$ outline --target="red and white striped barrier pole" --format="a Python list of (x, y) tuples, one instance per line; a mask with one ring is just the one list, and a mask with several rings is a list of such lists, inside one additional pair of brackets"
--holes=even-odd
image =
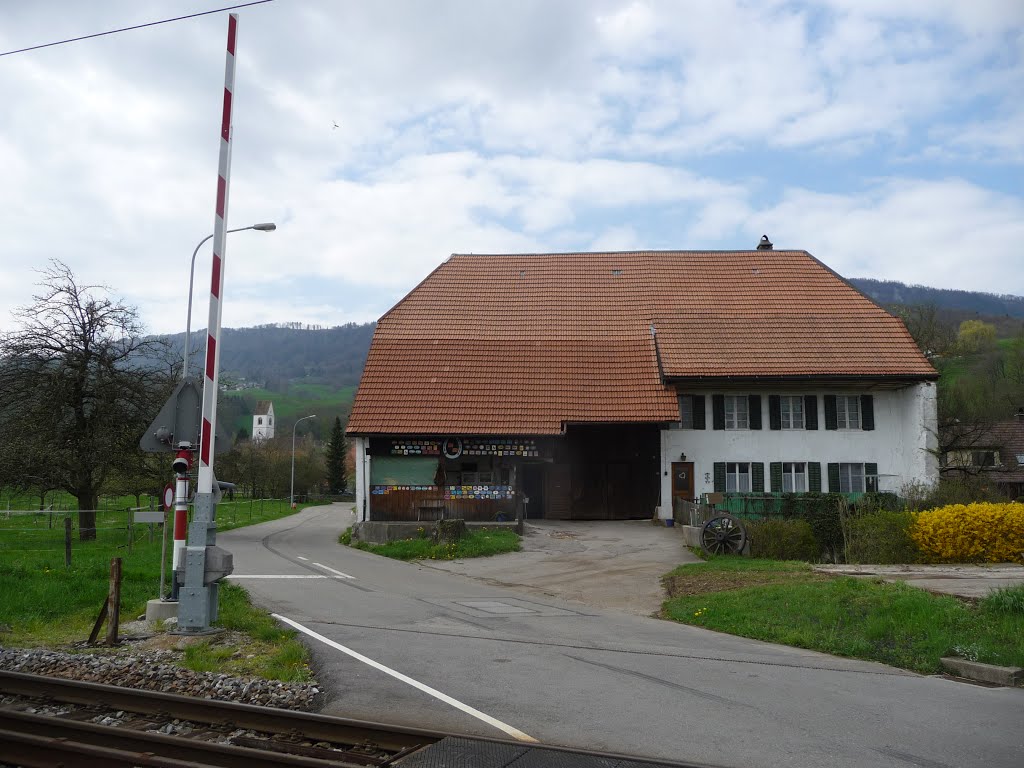
[(213, 255), (203, 396), (200, 447), (200, 461), (197, 488), (198, 494), (211, 494), (213, 487), (214, 436), (216, 423), (220, 349), (219, 345), (222, 313), (222, 295), (226, 258), (226, 226), (228, 207), (231, 153), (232, 110), (235, 70), (235, 51), (238, 23), (238, 14), (230, 14), (229, 19), (222, 118), (213, 248)]
[(216, 529), (213, 489), (214, 442), (219, 381), (220, 338), (223, 294), (231, 154), (233, 96), (238, 15), (229, 14), (218, 175), (213, 242), (213, 254), (200, 437), (197, 488), (187, 545), (185, 549), (184, 581), (179, 598), (178, 621), (179, 631), (198, 633), (208, 631), (210, 623), (217, 618), (218, 578), (231, 570), (229, 565), (208, 583), (209, 559), (216, 554), (223, 566), (225, 553), (214, 546)]

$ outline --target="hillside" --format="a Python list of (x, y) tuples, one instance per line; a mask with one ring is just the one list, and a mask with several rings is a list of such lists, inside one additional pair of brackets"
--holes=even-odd
[(938, 309), (958, 311), (968, 317), (986, 316), (1024, 319), (1024, 297), (957, 290), (933, 288), (919, 285), (909, 285), (894, 281), (883, 281), (867, 278), (849, 278), (848, 281), (881, 305), (915, 305), (934, 304)]
[[(221, 370), (223, 379), (267, 388), (276, 391), (286, 391), (290, 383), (296, 380), (339, 388), (357, 386), (376, 323), (362, 324), (348, 324), (331, 328), (310, 328), (294, 324), (278, 324), (236, 329), (224, 328), (221, 337)], [(193, 366), (202, 366), (204, 357), (202, 343), (205, 338), (205, 328), (192, 333)], [(184, 350), (184, 333), (166, 337), (179, 354)]]

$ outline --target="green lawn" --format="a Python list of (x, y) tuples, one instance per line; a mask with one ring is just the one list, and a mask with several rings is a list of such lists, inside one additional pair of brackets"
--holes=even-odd
[[(471, 531), (455, 544), (434, 544), (430, 538), (419, 538), (402, 540), (383, 545), (374, 545), (361, 542), (350, 545), (356, 548), (376, 554), (404, 561), (424, 559), (451, 560), (487, 556), (520, 550), (520, 536), (511, 530), (503, 529)], [(350, 531), (346, 531), (340, 539), (341, 543), (349, 544), (351, 537)]]
[[(108, 591), (111, 558), (122, 557), (121, 622), (130, 621), (145, 612), (146, 601), (159, 596), (161, 543), (158, 525), (151, 543), (148, 524), (133, 526), (130, 552), (125, 512), (98, 513), (96, 541), (79, 541), (77, 528), (73, 531), (71, 568), (65, 568), (63, 514), (54, 515), (52, 528), (49, 514), (15, 515), (8, 519), (0, 511), (0, 627), (0, 644), (13, 647), (58, 647), (86, 639)], [(308, 675), (305, 653), (290, 631), (281, 630), (267, 614), (250, 606), (245, 591), (231, 583), (221, 586), (220, 626), (249, 633), (253, 640), (243, 658), (217, 660), (217, 653), (191, 652), (185, 663), (204, 669), (214, 662), (221, 669), (287, 680), (299, 680)], [(218, 531), (283, 517), (292, 513), (285, 500), (258, 502), (221, 503), (218, 507)], [(169, 578), (171, 547), (167, 546), (167, 569)]]
[(720, 556), (701, 564), (682, 565), (664, 578), (670, 598), (663, 604), (664, 617), (722, 632), (845, 656), (876, 661), (924, 673), (939, 672), (941, 656), (959, 655), (986, 663), (1024, 667), (1024, 589), (1020, 588), (992, 596), (975, 605), (952, 597), (934, 595), (908, 585), (817, 574), (807, 564)]

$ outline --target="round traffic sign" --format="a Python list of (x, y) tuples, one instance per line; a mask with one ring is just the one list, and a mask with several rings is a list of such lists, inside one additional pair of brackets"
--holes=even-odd
[(174, 502), (174, 497), (175, 493), (174, 488), (171, 484), (167, 484), (163, 491), (163, 505), (165, 510), (173, 508)]

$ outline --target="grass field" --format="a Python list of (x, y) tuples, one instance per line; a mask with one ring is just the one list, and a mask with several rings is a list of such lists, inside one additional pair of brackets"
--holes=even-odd
[(351, 531), (345, 531), (338, 541), (365, 551), (399, 560), (440, 559), (457, 559), (487, 556), (521, 550), (520, 537), (515, 532), (505, 529), (472, 531), (463, 538), (454, 544), (436, 544), (429, 538), (420, 538), (401, 540), (382, 545), (374, 545), (363, 542), (351, 544)]
[(670, 598), (663, 604), (664, 617), (726, 633), (884, 663), (925, 673), (939, 672), (941, 656), (956, 655), (987, 663), (1024, 667), (1024, 588), (1013, 588), (973, 604), (948, 596), (936, 596), (911, 586), (844, 577), (834, 578), (813, 572), (808, 564), (721, 556), (703, 563), (682, 565), (664, 578)]
[[(65, 568), (63, 515), (57, 514), (52, 528), (49, 514), (0, 516), (0, 627), (0, 643), (10, 647), (58, 647), (86, 639), (108, 591), (111, 558), (122, 557), (121, 621), (128, 621), (145, 612), (146, 601), (159, 596), (161, 541), (158, 527), (151, 543), (148, 525), (133, 526), (130, 551), (124, 512), (100, 512), (97, 517), (97, 541), (80, 541), (74, 530), (71, 567)], [(291, 631), (281, 630), (267, 614), (251, 607), (243, 589), (227, 583), (221, 587), (221, 627), (247, 632), (252, 638), (251, 647), (244, 656), (248, 673), (274, 679), (301, 680), (308, 676), (305, 653)], [(291, 515), (287, 500), (264, 501), (224, 503), (218, 506), (218, 531)], [(216, 654), (199, 650), (192, 651), (184, 662), (200, 670), (219, 663), (218, 669), (239, 671), (239, 660), (217, 660)], [(169, 577), (171, 548), (168, 543), (166, 565)]]

